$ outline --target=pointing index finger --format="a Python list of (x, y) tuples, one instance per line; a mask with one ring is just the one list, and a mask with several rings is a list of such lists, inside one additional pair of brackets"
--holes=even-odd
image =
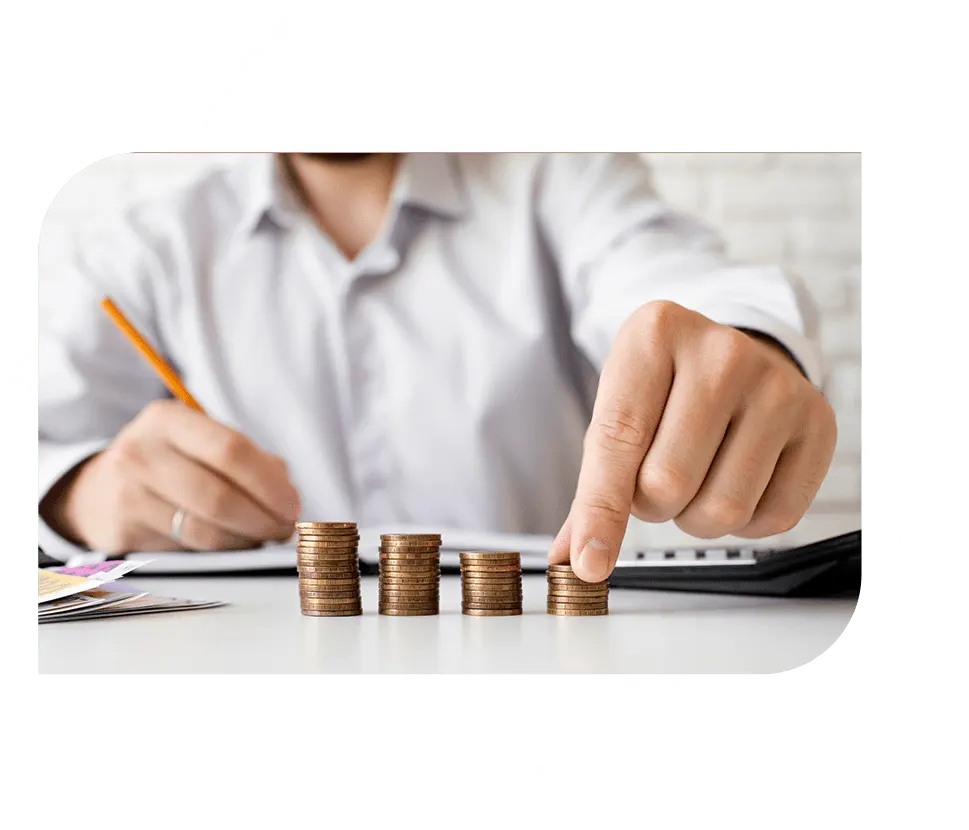
[(655, 434), (672, 384), (673, 370), (671, 357), (659, 350), (646, 350), (634, 339), (626, 337), (617, 341), (603, 369), (591, 422), (586, 434), (582, 466), (571, 514), (572, 523), (570, 548), (572, 567), (580, 578), (590, 581), (600, 581), (606, 578), (614, 566), (628, 521), (639, 469)]

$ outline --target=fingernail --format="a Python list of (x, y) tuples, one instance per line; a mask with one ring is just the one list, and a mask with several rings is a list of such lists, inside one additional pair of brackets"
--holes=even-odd
[(602, 581), (607, 577), (610, 564), (609, 550), (607, 545), (597, 539), (591, 539), (581, 550), (578, 557), (578, 563), (584, 574), (579, 574), (580, 578), (584, 578), (588, 581)]

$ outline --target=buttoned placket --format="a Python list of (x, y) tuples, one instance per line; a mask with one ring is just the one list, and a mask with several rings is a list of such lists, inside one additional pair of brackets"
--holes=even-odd
[(380, 379), (375, 376), (375, 335), (355, 300), (367, 280), (389, 276), (400, 265), (400, 255), (393, 243), (397, 215), (395, 210), (385, 231), (353, 261), (348, 261), (325, 234), (309, 222), (302, 223), (299, 245), (311, 283), (315, 285), (322, 298), (326, 338), (338, 384), (337, 396), (341, 430), (354, 492), (351, 496), (357, 521), (365, 523), (385, 521), (392, 513), (389, 502), (388, 471), (392, 457), (391, 448), (381, 441), (382, 428), (374, 419), (372, 397), (380, 387)]

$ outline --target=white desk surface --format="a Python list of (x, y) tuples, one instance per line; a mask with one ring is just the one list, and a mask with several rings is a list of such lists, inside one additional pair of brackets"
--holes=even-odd
[(377, 615), (377, 577), (362, 578), (364, 616), (352, 618), (310, 618), (300, 614), (296, 576), (130, 578), (123, 581), (161, 595), (229, 601), (229, 606), (194, 611), (39, 625), (39, 668), (42, 673), (263, 673), (484, 672), (507, 673), (588, 672), (597, 673), (778, 672), (807, 663), (834, 643), (849, 622), (856, 600), (781, 599), (613, 589), (610, 593), (610, 616), (594, 618), (555, 617), (545, 614), (545, 576), (524, 576), (524, 613), (521, 617), (478, 618), (461, 615), (459, 577), (442, 576), (440, 616), (401, 618)]

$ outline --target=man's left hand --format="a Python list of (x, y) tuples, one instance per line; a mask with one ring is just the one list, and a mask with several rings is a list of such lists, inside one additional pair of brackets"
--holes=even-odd
[(615, 566), (630, 514), (649, 523), (673, 519), (683, 531), (707, 539), (729, 534), (753, 539), (786, 531), (798, 522), (813, 500), (831, 463), (837, 435), (835, 416), (827, 401), (779, 346), (718, 323), (670, 302), (653, 302), (638, 309), (620, 329), (602, 372), (591, 423), (587, 432), (577, 491), (569, 515), (548, 555), (552, 564), (570, 562), (578, 577), (592, 582), (605, 579)]

